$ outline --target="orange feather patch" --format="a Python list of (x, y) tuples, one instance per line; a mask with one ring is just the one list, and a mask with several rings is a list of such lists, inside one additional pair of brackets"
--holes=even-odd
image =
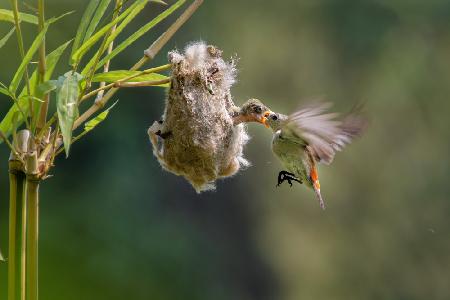
[(319, 184), (317, 169), (314, 167), (313, 167), (310, 172), (310, 177), (312, 181), (315, 188), (319, 190), (320, 190), (320, 182)]

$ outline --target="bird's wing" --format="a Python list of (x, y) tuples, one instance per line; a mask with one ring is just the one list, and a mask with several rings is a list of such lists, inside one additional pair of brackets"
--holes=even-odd
[(328, 108), (332, 106), (329, 102), (311, 106), (296, 112), (290, 115), (282, 126), (282, 135), (295, 140), (300, 143), (302, 142), (311, 147), (317, 160), (322, 163), (329, 164), (331, 163), (336, 152), (342, 150), (343, 147), (351, 142), (356, 137), (360, 136), (367, 124), (366, 119), (362, 117), (359, 113), (355, 112), (350, 113), (340, 120), (336, 119), (339, 115), (336, 113), (325, 113)]

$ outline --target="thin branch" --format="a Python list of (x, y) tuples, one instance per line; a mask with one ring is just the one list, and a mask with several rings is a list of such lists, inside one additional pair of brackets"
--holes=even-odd
[[(45, 79), (46, 67), (46, 55), (45, 36), (39, 48), (39, 58), (38, 73), (39, 77), (38, 82), (43, 83)], [(49, 93), (45, 93), (42, 98), (44, 102), (41, 106), (41, 108), (37, 124), (37, 130), (39, 131), (44, 125), (46, 121), (48, 111), (49, 99)], [(44, 9), (44, 0), (38, 0), (38, 24), (39, 32), (43, 30), (45, 22)]]
[(50, 126), (57, 120), (56, 113), (54, 113), (52, 117), (48, 120), (38, 133), (36, 137), (36, 139), (40, 140), (44, 135)]
[(119, 82), (114, 85), (116, 87), (122, 88), (125, 87), (140, 87), (151, 86), (155, 86), (167, 83), (170, 83), (171, 79), (172, 78), (167, 78), (165, 79), (156, 81), (152, 81), (132, 82)]
[[(87, 75), (86, 84), (84, 89), (80, 95), (79, 99), (80, 101), (86, 91), (90, 88), (92, 79), (95, 73), (96, 69), (96, 67), (104, 51), (106, 46), (107, 46), (106, 43), (108, 39), (115, 29), (115, 27), (112, 27), (105, 35), (103, 39), (102, 43), (95, 57), (94, 63), (91, 68), (88, 77)], [(117, 0), (116, 3), (115, 10), (112, 19), (112, 21), (116, 19), (120, 13), (120, 9), (122, 5), (122, 0)]]
[[(19, 51), (22, 59), (24, 59), (25, 55), (23, 41), (21, 29), (19, 20), (19, 16), (18, 1), (16, 0), (10, 0), (11, 4), (13, 8), (14, 21), (15, 25), (17, 38), (18, 42)], [(25, 78), (27, 90), (28, 95), (31, 95), (31, 91), (29, 79), (28, 66), (25, 66), (24, 78)], [(33, 102), (31, 98), (28, 98), (29, 102), (30, 116), (31, 118), (33, 115)], [(27, 124), (29, 126), (28, 121)]]
[(193, 14), (199, 7), (203, 2), (203, 0), (195, 0), (180, 16), (147, 50), (144, 51), (144, 57), (131, 69), (136, 69), (140, 68), (143, 64), (149, 60), (151, 60), (158, 54), (161, 49), (179, 29)]
[[(112, 52), (114, 45), (114, 40), (112, 40), (108, 47), (107, 51), (107, 55), (108, 55)], [(104, 72), (105, 73), (109, 71), (110, 61), (111, 60), (107, 60), (103, 68)], [(99, 100), (103, 97), (104, 91), (105, 90), (100, 90), (97, 95), (95, 101), (101, 101)], [(115, 24), (112, 29), (111, 34), (115, 34), (114, 33), (116, 30), (117, 24)], [(100, 88), (104, 87), (106, 84), (106, 82), (101, 82), (100, 84)], [(116, 0), (116, 6), (118, 6), (120, 0)]]
[(7, 137), (6, 137), (2, 131), (0, 131), (0, 137), (5, 143), (11, 151), (16, 157), (20, 157), (19, 154), (14, 147), (10, 142)]

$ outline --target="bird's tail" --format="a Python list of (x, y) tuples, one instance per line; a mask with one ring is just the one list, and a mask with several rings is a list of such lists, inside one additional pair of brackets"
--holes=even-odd
[(313, 188), (318, 199), (320, 206), (324, 211), (325, 209), (325, 204), (321, 195), (320, 188), (316, 188), (316, 186), (313, 186)]
[(310, 179), (312, 183), (312, 186), (318, 198), (320, 206), (323, 209), (325, 209), (325, 205), (322, 197), (320, 191), (320, 185), (317, 170), (314, 164), (310, 171)]

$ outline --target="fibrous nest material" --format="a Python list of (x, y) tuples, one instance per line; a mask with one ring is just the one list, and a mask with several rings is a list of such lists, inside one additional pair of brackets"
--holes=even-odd
[(235, 81), (236, 71), (234, 61), (226, 62), (222, 57), (222, 51), (215, 47), (199, 42), (188, 45), (183, 53), (176, 51), (169, 52), (169, 60), (172, 66), (171, 84), (166, 101), (166, 106), (162, 120), (154, 122), (148, 131), (153, 148), (153, 152), (164, 169), (187, 179), (197, 192), (214, 189), (216, 179), (232, 176), (243, 166), (249, 166), (248, 161), (243, 158), (243, 147), (249, 139), (243, 124), (233, 125), (232, 112), (236, 109), (231, 96), (230, 89)]

